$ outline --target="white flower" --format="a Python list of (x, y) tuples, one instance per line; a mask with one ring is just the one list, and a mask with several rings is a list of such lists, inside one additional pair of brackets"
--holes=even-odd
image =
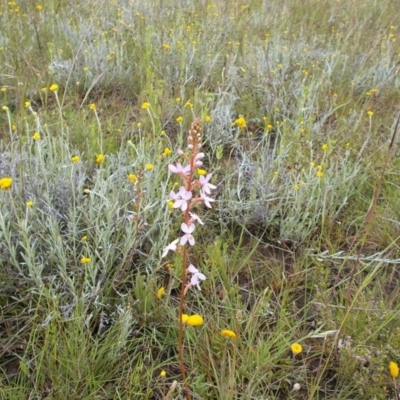
[(182, 223), (181, 226), (181, 230), (186, 234), (180, 238), (180, 243), (182, 246), (186, 244), (187, 242), (192, 246), (196, 243), (192, 234), (195, 229), (195, 225), (193, 223), (188, 226), (186, 223)]
[(167, 255), (170, 250), (175, 252), (177, 249), (177, 245), (179, 241), (179, 239), (176, 239), (166, 247), (163, 251), (162, 258), (163, 258)]
[(191, 220), (192, 222), (197, 221), (202, 225), (204, 225), (203, 221), (195, 214), (191, 212), (189, 212), (189, 214), (191, 218)]
[(202, 191), (207, 194), (210, 194), (212, 189), (216, 189), (216, 186), (210, 183), (209, 182), (212, 176), (212, 174), (211, 173), (206, 176), (207, 177), (201, 176), (200, 175), (199, 182), (202, 187)]
[(192, 274), (191, 279), (189, 286), (191, 287), (193, 286), (197, 286), (199, 290), (201, 290), (200, 285), (200, 281), (204, 281), (206, 278), (205, 274), (200, 273), (191, 263), (187, 269), (187, 273), (188, 272)]
[(210, 202), (214, 202), (215, 200), (209, 197), (207, 197), (206, 193), (205, 193), (202, 191), (200, 191), (200, 196), (201, 200), (203, 200), (205, 204), (208, 208), (212, 208), (211, 204), (210, 203)]
[(179, 162), (175, 165), (169, 165), (168, 167), (171, 172), (180, 175), (188, 175), (190, 172), (190, 165), (188, 165), (184, 167)]
[(192, 197), (192, 193), (191, 191), (187, 191), (182, 185), (178, 193), (176, 193), (173, 191), (170, 192), (170, 198), (174, 200), (175, 200), (175, 202), (173, 206), (173, 208), (180, 208), (183, 212), (187, 210), (188, 206), (188, 202)]

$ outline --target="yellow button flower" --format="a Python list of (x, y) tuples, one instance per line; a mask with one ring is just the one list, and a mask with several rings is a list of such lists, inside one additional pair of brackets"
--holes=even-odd
[(168, 155), (172, 154), (172, 150), (167, 147), (167, 148), (164, 149), (163, 154), (165, 156), (170, 156)]
[(137, 176), (134, 174), (132, 173), (128, 175), (128, 177), (130, 181), (130, 182), (135, 183), (137, 180)]
[(232, 124), (234, 126), (236, 125), (243, 129), (245, 129), (247, 125), (246, 126), (246, 121), (244, 117), (240, 117), (236, 119)]
[(80, 157), (78, 155), (74, 155), (76, 156), (71, 157), (71, 161), (74, 163), (78, 163), (80, 161)]
[(236, 333), (234, 331), (226, 329), (227, 330), (222, 330), (221, 332), (221, 336), (226, 337), (233, 339), (237, 338), (236, 337)]
[(399, 368), (397, 363), (391, 361), (389, 364), (389, 370), (390, 374), (393, 378), (397, 378), (399, 375)]
[(142, 102), (141, 108), (144, 109), (148, 109), (150, 107), (150, 103), (148, 102), (144, 102), (143, 104)]
[(105, 156), (103, 154), (99, 154), (96, 159), (96, 163), (101, 164), (104, 160)]
[(49, 90), (54, 92), (58, 90), (58, 88), (59, 88), (57, 84), (52, 84), (49, 88)]
[(302, 351), (302, 346), (298, 343), (294, 343), (291, 345), (291, 349), (294, 355), (300, 354)]
[(37, 132), (35, 132), (32, 137), (34, 140), (39, 140), (41, 139), (41, 135)]
[(150, 163), (149, 163), (145, 165), (145, 169), (148, 170), (152, 170), (154, 167), (154, 165)]
[(11, 180), (13, 179), (8, 177), (4, 177), (0, 179), (0, 189), (2, 190), (6, 190), (10, 188), (11, 188), (13, 180)]
[(27, 207), (33, 207), (34, 203), (33, 201), (27, 201), (26, 204)]
[(189, 316), (186, 322), (187, 325), (195, 327), (197, 326), (201, 326), (204, 322), (203, 318), (199, 315), (198, 314), (194, 314), (194, 315)]
[(91, 261), (91, 259), (87, 257), (82, 257), (81, 259), (81, 263), (86, 264), (90, 263)]
[(160, 299), (161, 299), (162, 295), (163, 296), (165, 292), (165, 287), (161, 287), (157, 292), (157, 298)]

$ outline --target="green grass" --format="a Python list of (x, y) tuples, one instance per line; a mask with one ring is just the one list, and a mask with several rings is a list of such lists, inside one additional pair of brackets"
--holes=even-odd
[[(398, 134), (391, 149), (389, 145), (399, 113), (400, 19), (396, 0), (354, 2), (349, 0), (265, 1), (114, 1), (68, 2), (45, 0), (38, 2), (11, 1), (0, 4), (0, 178), (12, 177), (12, 188), (0, 192), (0, 399), (329, 399), (396, 399), (400, 390), (388, 369), (389, 361), (400, 362), (399, 242), (400, 232)], [(200, 291), (190, 290), (185, 301), (186, 313), (203, 315), (204, 326), (184, 328), (184, 350), (187, 385), (183, 383), (178, 355), (178, 313), (182, 259), (173, 253), (161, 259), (162, 250), (178, 236), (181, 217), (167, 206), (168, 194), (180, 181), (167, 170), (179, 148), (185, 148), (189, 126), (197, 115), (203, 119), (204, 166), (217, 186), (213, 208), (196, 210), (206, 224), (195, 228), (196, 243), (189, 257), (207, 276)], [(224, 328), (237, 333), (236, 341), (220, 336)], [(291, 344), (300, 342), (303, 352), (294, 357)], [(233, 122), (241, 116), (247, 122), (244, 129)], [(156, 295), (160, 287), (167, 289), (160, 300)], [(99, 154), (105, 155), (103, 163), (95, 162)], [(136, 174), (137, 182), (131, 182), (128, 174)]]

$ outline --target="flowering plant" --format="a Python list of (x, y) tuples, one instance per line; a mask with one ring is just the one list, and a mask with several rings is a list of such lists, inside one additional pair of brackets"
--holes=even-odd
[[(187, 292), (191, 287), (197, 287), (200, 291), (200, 284), (207, 277), (192, 264), (187, 261), (189, 257), (188, 252), (189, 248), (195, 245), (195, 239), (193, 235), (196, 227), (196, 223), (203, 225), (202, 220), (192, 211), (196, 205), (205, 204), (209, 209), (214, 200), (209, 196), (216, 186), (210, 182), (212, 177), (211, 172), (207, 176), (201, 175), (198, 180), (195, 175), (195, 170), (203, 166), (202, 159), (206, 156), (201, 150), (201, 132), (202, 128), (200, 118), (196, 118), (191, 125), (188, 137), (188, 152), (178, 150), (178, 155), (184, 159), (183, 164), (179, 162), (169, 165), (170, 172), (179, 176), (181, 181), (181, 185), (177, 193), (172, 190), (169, 195), (170, 198), (173, 203), (172, 208), (182, 211), (183, 221), (181, 225), (182, 236), (173, 240), (169, 245), (165, 247), (163, 252), (162, 257), (166, 257), (169, 251), (178, 252), (182, 257), (182, 267), (181, 290), (179, 310), (179, 334), (178, 345), (180, 364), (183, 379), (185, 382), (185, 371), (183, 359), (183, 331), (184, 299)], [(203, 322), (203, 318), (199, 315), (195, 324), (188, 324), (191, 326), (200, 326)], [(188, 274), (190, 278), (188, 281)]]

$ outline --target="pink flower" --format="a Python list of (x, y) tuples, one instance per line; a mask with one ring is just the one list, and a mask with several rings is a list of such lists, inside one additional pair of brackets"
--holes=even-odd
[(212, 176), (212, 173), (211, 173), (206, 176), (207, 177), (201, 176), (199, 178), (199, 182), (202, 187), (203, 192), (207, 194), (210, 194), (212, 189), (216, 189), (216, 186), (210, 183), (209, 182)]
[(173, 191), (170, 192), (170, 198), (174, 200), (175, 200), (175, 202), (173, 206), (173, 208), (179, 208), (183, 211), (186, 211), (188, 207), (188, 202), (192, 197), (192, 193), (191, 191), (187, 191), (182, 185), (178, 193), (176, 193)]
[(197, 286), (199, 290), (201, 290), (200, 285), (200, 281), (204, 281), (206, 278), (205, 274), (200, 273), (191, 263), (187, 269), (187, 273), (188, 272), (192, 274), (190, 284), (188, 285), (189, 287), (196, 286)]
[(176, 239), (166, 247), (163, 251), (162, 258), (163, 258), (167, 255), (170, 250), (176, 252), (177, 248), (177, 245), (179, 241), (179, 239)]
[(182, 223), (181, 226), (181, 230), (186, 234), (182, 236), (180, 240), (180, 243), (182, 246), (186, 244), (187, 242), (192, 246), (196, 243), (192, 234), (195, 229), (195, 225), (193, 223), (188, 226), (186, 223)]
[(175, 165), (169, 165), (168, 167), (171, 172), (179, 175), (186, 176), (190, 173), (190, 165), (188, 165), (184, 167), (179, 162)]
[(214, 202), (215, 200), (209, 197), (207, 197), (206, 193), (205, 193), (202, 191), (200, 191), (200, 197), (203, 202), (204, 200), (205, 205), (209, 208), (212, 208), (211, 204), (210, 203), (210, 202)]

